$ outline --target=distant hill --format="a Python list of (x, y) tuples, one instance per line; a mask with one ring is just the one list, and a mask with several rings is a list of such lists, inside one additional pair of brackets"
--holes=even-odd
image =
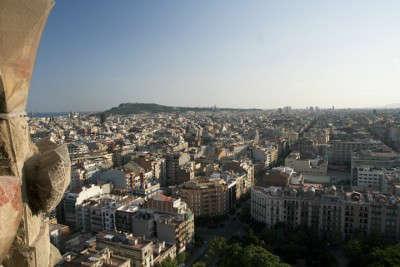
[[(149, 113), (175, 112), (199, 111), (212, 111), (216, 109), (211, 107), (177, 107), (161, 105), (153, 103), (121, 103), (118, 107), (114, 107), (110, 109), (105, 111), (106, 114), (115, 114), (126, 115), (130, 114)], [(261, 109), (246, 109), (224, 108), (218, 108), (218, 110), (229, 110), (233, 111), (245, 110), (249, 111), (252, 110), (256, 111)]]

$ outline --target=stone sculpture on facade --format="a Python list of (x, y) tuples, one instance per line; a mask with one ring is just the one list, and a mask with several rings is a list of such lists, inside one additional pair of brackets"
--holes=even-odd
[(59, 203), (70, 180), (70, 162), (68, 152), (65, 145), (58, 146), (49, 142), (45, 142), (35, 145), (31, 142), (25, 112), (30, 82), (40, 37), (50, 11), (54, 4), (53, 0), (0, 0), (0, 7), (0, 264), (7, 266), (53, 266), (59, 255), (58, 251), (50, 244), (49, 237), (48, 218), (47, 214)]

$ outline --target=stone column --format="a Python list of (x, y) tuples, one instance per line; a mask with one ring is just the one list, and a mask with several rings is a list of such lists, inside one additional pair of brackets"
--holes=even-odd
[[(36, 145), (32, 144), (25, 115), (25, 111), (29, 88), (37, 49), (43, 29), (50, 11), (54, 4), (53, 0), (0, 0), (0, 7), (0, 261), (5, 266), (54, 266), (53, 257), (59, 257), (58, 251), (52, 247), (49, 240), (48, 213), (56, 207), (69, 183), (70, 177), (70, 163), (66, 145), (60, 146), (47, 142)], [(11, 248), (8, 240), (15, 236)]]

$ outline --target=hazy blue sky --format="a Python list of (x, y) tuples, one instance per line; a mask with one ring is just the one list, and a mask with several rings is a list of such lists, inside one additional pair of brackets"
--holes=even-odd
[(295, 0), (259, 1), (208, 1), (94, 0), (58, 0), (49, 18), (38, 54), (30, 96), (29, 111), (104, 110), (123, 102), (152, 102), (170, 105), (189, 106), (219, 106), (272, 108), (287, 105), (302, 107), (310, 105), (348, 107), (380, 106), (400, 102), (400, 1), (366, 1), (320, 1)]

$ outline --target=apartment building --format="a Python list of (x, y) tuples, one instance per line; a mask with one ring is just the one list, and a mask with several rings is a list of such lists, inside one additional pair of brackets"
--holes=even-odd
[(221, 215), (225, 214), (228, 210), (227, 200), (227, 196), (228, 186), (225, 181), (219, 178), (215, 179), (197, 178), (197, 179), (189, 181), (183, 184), (179, 189), (179, 193), (183, 200), (187, 203), (189, 207), (193, 212), (195, 216), (210, 216)]
[(119, 256), (109, 249), (105, 248), (99, 251), (93, 251), (86, 249), (78, 254), (78, 253), (71, 252), (63, 255), (63, 259), (61, 263), (60, 263), (55, 266), (74, 267), (98, 267), (102, 266), (113, 267), (130, 267), (131, 263), (130, 259)]
[(170, 214), (164, 213), (166, 214), (159, 214), (156, 219), (156, 230), (158, 239), (172, 244), (176, 244), (177, 253), (183, 252), (193, 243), (194, 239), (194, 218), (193, 214), (184, 214), (177, 216)]
[(80, 205), (76, 206), (76, 227), (74, 228), (84, 231), (92, 231), (96, 232), (104, 230), (115, 230), (115, 212), (119, 206), (123, 203), (120, 198), (110, 195), (98, 196), (100, 197), (91, 198), (85, 201)]
[(312, 159), (304, 158), (301, 157), (300, 153), (296, 152), (292, 152), (285, 160), (285, 166), (292, 168), (297, 172), (302, 174), (304, 175), (323, 176), (327, 176), (328, 162), (320, 158), (316, 158)]
[(194, 215), (188, 210), (181, 214), (176, 214), (160, 212), (148, 209), (133, 210), (126, 208), (119, 208), (116, 213), (116, 229), (119, 231), (129, 232), (139, 236), (144, 236), (145, 238), (152, 239), (157, 238), (157, 239), (168, 243), (175, 244), (178, 252), (184, 251), (192, 244), (194, 235)]
[(116, 254), (122, 257), (130, 259), (131, 263), (131, 267), (151, 267), (169, 257), (173, 259), (176, 257), (176, 246), (173, 244), (167, 244), (164, 242), (160, 242), (154, 243), (153, 241), (147, 240), (137, 236), (133, 236), (132, 234), (125, 234), (113, 232), (102, 232), (96, 235), (96, 249), (100, 250), (108, 248)]
[(382, 146), (382, 142), (371, 139), (364, 139), (362, 140), (331, 140), (331, 148), (329, 162), (335, 165), (342, 165), (351, 166), (351, 157), (353, 153), (363, 150), (374, 149)]
[(81, 205), (85, 201), (93, 197), (96, 197), (105, 194), (110, 193), (111, 189), (110, 184), (101, 186), (93, 185), (89, 187), (83, 187), (80, 192), (66, 192), (62, 201), (57, 208), (58, 220), (63, 223), (67, 225), (72, 227), (76, 227), (78, 222), (77, 221), (76, 212), (76, 208)]
[(263, 163), (265, 167), (268, 167), (273, 165), (277, 162), (278, 158), (278, 153), (279, 153), (277, 145), (272, 144), (268, 144), (266, 147), (256, 146), (257, 147), (252, 147), (249, 149), (250, 155), (254, 161), (255, 162), (259, 163)]
[(251, 216), (256, 221), (264, 223), (270, 227), (278, 223), (284, 223), (289, 227), (294, 227), (300, 225), (304, 225), (309, 227), (317, 232), (322, 236), (329, 238), (337, 238), (348, 239), (360, 235), (368, 235), (373, 233), (377, 233), (389, 240), (400, 240), (400, 199), (395, 196), (376, 193), (339, 192), (333, 187), (318, 190), (313, 187), (302, 188), (298, 189), (287, 187), (254, 187), (251, 192)]
[(379, 191), (384, 193), (388, 193), (390, 189), (391, 185), (398, 184), (400, 181), (400, 168), (384, 168), (365, 166), (358, 166), (353, 173), (354, 177), (353, 178), (353, 187), (362, 190), (372, 190)]
[(167, 196), (159, 192), (154, 195), (147, 201), (146, 206), (150, 209), (151, 209), (162, 212), (171, 213), (175, 213), (180, 214), (184, 213), (187, 209), (187, 204), (184, 202), (179, 198), (173, 198), (169, 196)]
[(287, 186), (290, 184), (299, 184), (303, 182), (304, 178), (302, 174), (301, 173), (297, 173), (293, 168), (288, 167), (284, 166), (286, 167), (276, 167), (266, 172), (261, 176), (257, 179), (256, 184), (258, 186), (264, 187), (273, 186)]
[(166, 186), (179, 184), (185, 181), (189, 180), (188, 172), (187, 174), (182, 168), (184, 165), (190, 161), (190, 156), (186, 153), (180, 153), (176, 152), (171, 154), (166, 155), (165, 162), (165, 177), (160, 181), (161, 185), (162, 186)]
[(351, 163), (351, 177), (356, 178), (356, 171), (358, 167), (363, 167), (367, 166), (375, 168), (392, 168), (400, 166), (400, 156), (399, 154), (387, 149), (381, 149), (377, 150), (363, 150), (352, 154)]

